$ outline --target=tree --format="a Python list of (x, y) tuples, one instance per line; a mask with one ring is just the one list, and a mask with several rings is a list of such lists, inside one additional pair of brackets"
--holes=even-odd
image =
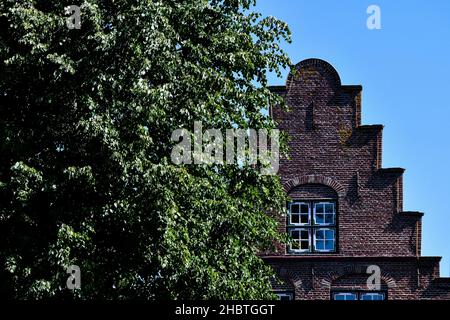
[[(24, 298), (53, 299), (76, 298), (88, 299), (269, 298), (271, 270), (257, 255), (282, 239), (277, 230), (277, 213), (285, 207), (285, 196), (278, 177), (261, 175), (256, 167), (241, 163), (233, 165), (177, 165), (171, 162), (171, 133), (178, 128), (192, 129), (194, 121), (202, 121), (204, 128), (272, 129), (276, 126), (264, 110), (269, 103), (283, 104), (267, 87), (267, 72), (279, 72), (290, 65), (289, 59), (279, 46), (280, 42), (291, 38), (286, 24), (272, 17), (265, 18), (254, 11), (252, 0), (80, 0), (81, 28), (68, 28), (66, 7), (74, 1), (52, 0), (1, 0), (0, 5), (0, 295), (18, 299)], [(81, 289), (71, 291), (66, 288), (66, 267), (77, 264), (81, 271)]]

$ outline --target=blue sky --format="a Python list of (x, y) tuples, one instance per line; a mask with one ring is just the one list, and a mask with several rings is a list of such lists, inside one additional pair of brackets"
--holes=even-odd
[[(395, 1), (335, 0), (259, 0), (256, 9), (266, 16), (270, 15), (281, 19), (288, 23), (293, 34), (293, 43), (283, 45), (294, 63), (312, 57), (324, 59), (332, 64), (340, 74), (343, 84), (361, 84), (363, 88), (362, 120), (364, 124), (383, 124), (383, 167), (402, 167), (406, 169), (404, 177), (404, 211), (424, 211), (422, 255), (443, 257), (441, 264), (441, 276), (449, 276), (450, 264), (450, 214), (447, 203), (450, 209), (450, 142), (450, 100), (450, 0), (425, 1), (421, 0)], [(381, 30), (369, 30), (366, 25), (368, 5), (377, 4), (381, 10)], [(283, 79), (271, 78), (271, 85), (285, 84), (287, 70)]]

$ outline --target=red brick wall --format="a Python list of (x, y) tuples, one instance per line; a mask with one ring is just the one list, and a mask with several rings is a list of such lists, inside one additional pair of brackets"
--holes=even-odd
[[(273, 108), (273, 117), (278, 121), (280, 130), (286, 130), (291, 137), (290, 146), (290, 159), (281, 159), (279, 173), (284, 182), (292, 178), (313, 174), (328, 177), (340, 184), (344, 189), (344, 193), (338, 200), (339, 228), (339, 253), (345, 255), (369, 255), (373, 254), (415, 256), (416, 252), (415, 232), (417, 216), (398, 215), (402, 210), (402, 195), (399, 191), (403, 170), (381, 170), (381, 150), (382, 126), (360, 126), (360, 104), (361, 88), (357, 86), (341, 86), (339, 77), (332, 67), (323, 61), (312, 59), (300, 63), (297, 68), (299, 74), (295, 77), (290, 76), (283, 94), (291, 112), (286, 112), (278, 108)], [(297, 195), (291, 190), (286, 190), (294, 199)]]
[[(290, 159), (281, 158), (279, 174), (291, 199), (316, 199), (333, 198), (337, 200), (338, 228), (337, 253), (326, 253), (327, 259), (323, 259), (324, 254), (305, 254), (301, 260), (287, 253), (284, 246), (278, 246), (278, 252), (270, 254), (273, 258), (270, 262), (278, 269), (288, 270), (282, 277), (295, 288), (297, 297), (304, 299), (329, 299), (330, 289), (316, 285), (330, 270), (363, 266), (358, 262), (348, 262), (345, 257), (394, 257), (381, 262), (383, 269), (398, 284), (397, 288), (389, 288), (389, 297), (395, 299), (416, 299), (427, 296), (444, 297), (445, 284), (432, 282), (439, 277), (438, 257), (424, 262), (417, 258), (421, 249), (421, 212), (403, 212), (403, 188), (402, 177), (404, 170), (400, 168), (382, 168), (382, 125), (361, 125), (361, 86), (343, 86), (335, 69), (325, 61), (309, 58), (296, 66), (297, 73), (289, 76), (285, 87), (276, 87), (272, 89), (283, 96), (289, 108), (289, 112), (275, 106), (270, 112), (280, 128), (289, 134)], [(286, 220), (284, 216), (280, 221), (280, 231), (286, 231)], [(293, 285), (292, 278), (291, 273), (301, 280), (297, 285)]]
[(368, 265), (376, 265), (380, 267), (381, 273), (381, 290), (387, 293), (388, 299), (395, 300), (440, 299), (450, 298), (450, 283), (441, 282), (439, 287), (435, 280), (439, 274), (436, 266), (441, 258), (435, 257), (418, 259), (403, 257), (392, 257), (326, 258), (311, 258), (303, 257), (298, 259), (292, 258), (283, 259), (276, 257), (267, 259), (268, 263), (273, 266), (284, 282), (279, 284), (274, 283), (274, 288), (280, 290), (290, 290), (295, 292), (295, 298), (303, 300), (329, 300), (331, 292), (338, 290), (368, 290), (367, 280), (371, 274), (366, 273)]

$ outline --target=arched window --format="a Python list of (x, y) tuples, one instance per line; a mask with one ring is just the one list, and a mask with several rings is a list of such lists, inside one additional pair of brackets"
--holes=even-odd
[(306, 253), (323, 253), (336, 252), (337, 244), (337, 195), (335, 191), (328, 186), (317, 184), (306, 184), (294, 188), (289, 194), (293, 201), (288, 204), (287, 227), (287, 231), (291, 238), (291, 242), (288, 246), (288, 252), (293, 254)]

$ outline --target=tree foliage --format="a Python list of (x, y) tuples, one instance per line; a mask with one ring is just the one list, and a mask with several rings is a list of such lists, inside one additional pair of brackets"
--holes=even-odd
[[(274, 128), (275, 124), (264, 111), (269, 102), (283, 104), (267, 87), (267, 72), (279, 72), (291, 63), (278, 44), (291, 38), (286, 24), (272, 17), (263, 17), (253, 10), (253, 0), (80, 0), (81, 29), (68, 29), (64, 8), (75, 3), (67, 0), (0, 0), (0, 295), (11, 298), (54, 299), (73, 298), (92, 299), (271, 298), (269, 279), (271, 271), (258, 256), (258, 252), (268, 249), (279, 237), (275, 213), (284, 209), (285, 197), (277, 176), (264, 176), (254, 167), (245, 164), (227, 165), (174, 165), (170, 159), (172, 130), (180, 128), (192, 129), (194, 121), (201, 121), (206, 128)], [(77, 264), (81, 270), (81, 289), (73, 291), (66, 289), (66, 267)]]

